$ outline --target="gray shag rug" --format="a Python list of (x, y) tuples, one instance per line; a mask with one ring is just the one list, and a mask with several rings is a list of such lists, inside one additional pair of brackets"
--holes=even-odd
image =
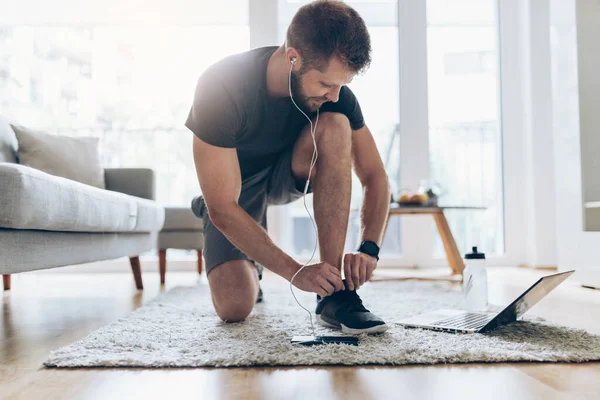
[[(292, 335), (311, 335), (308, 313), (295, 303), (287, 284), (263, 284), (264, 302), (257, 305), (246, 321), (239, 323), (222, 323), (215, 313), (207, 284), (180, 286), (161, 294), (129, 315), (99, 329), (81, 340), (52, 352), (44, 363), (46, 367), (202, 367), (206, 366), (223, 367), (303, 365), (392, 365), (522, 361), (545, 362), (579, 362), (600, 360), (600, 336), (558, 325), (534, 316), (535, 307), (521, 320), (488, 333), (463, 335), (405, 328), (393, 322), (405, 317), (440, 308), (461, 308), (463, 300), (459, 285), (439, 282), (370, 282), (358, 290), (365, 306), (385, 320), (390, 328), (385, 334), (377, 336), (360, 335), (361, 344), (357, 346), (336, 344), (306, 347), (289, 343)], [(313, 311), (316, 303), (315, 295), (295, 289), (296, 295), (305, 307)], [(318, 326), (314, 323), (318, 334), (334, 335), (340, 333)]]

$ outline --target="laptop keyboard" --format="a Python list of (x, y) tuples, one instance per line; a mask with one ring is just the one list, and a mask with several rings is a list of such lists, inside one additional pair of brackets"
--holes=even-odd
[(453, 317), (452, 317), (441, 320), (432, 323), (433, 326), (450, 327), (460, 329), (477, 329), (482, 327), (494, 317), (486, 314), (472, 313), (466, 313)]

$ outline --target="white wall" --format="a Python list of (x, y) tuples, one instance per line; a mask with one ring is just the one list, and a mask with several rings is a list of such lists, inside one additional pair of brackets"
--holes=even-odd
[[(600, 36), (600, 31), (594, 36), (581, 35), (578, 40), (577, 29), (582, 33), (596, 24), (598, 29), (598, 18), (583, 18), (587, 15), (598, 15), (600, 8), (600, 2), (596, 0), (551, 0), (551, 45), (552, 87), (555, 170), (557, 255), (559, 270), (576, 269), (578, 272), (574, 278), (588, 284), (600, 286), (600, 232), (584, 232), (583, 227), (583, 206), (580, 137), (580, 130), (592, 129), (587, 120), (580, 121), (580, 102), (585, 103), (591, 99), (580, 97), (580, 93), (584, 95), (588, 92), (578, 90), (587, 83), (582, 79), (590, 79), (587, 73), (580, 76), (578, 69), (578, 51), (587, 60), (585, 53)], [(583, 30), (581, 24), (586, 24)], [(600, 64), (595, 70), (600, 70)], [(580, 126), (580, 122), (586, 122)]]

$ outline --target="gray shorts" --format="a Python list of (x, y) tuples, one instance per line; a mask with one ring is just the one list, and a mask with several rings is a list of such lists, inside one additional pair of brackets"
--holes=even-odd
[[(305, 181), (298, 182), (292, 172), (292, 162), (293, 146), (283, 152), (274, 164), (243, 180), (238, 204), (256, 221), (266, 230), (267, 226), (267, 205), (280, 205), (287, 204), (303, 197)], [(206, 206), (202, 196), (197, 196), (192, 200), (191, 207), (196, 216), (203, 219), (203, 228), (204, 244), (203, 251), (207, 275), (216, 267), (221, 264), (233, 260), (249, 260), (253, 262), (258, 271), (259, 279), (262, 279), (263, 266), (251, 260), (237, 248), (217, 229), (209, 218)], [(308, 193), (312, 193), (312, 185), (308, 185)]]

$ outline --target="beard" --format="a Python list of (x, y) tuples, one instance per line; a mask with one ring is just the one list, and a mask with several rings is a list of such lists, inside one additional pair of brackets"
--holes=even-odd
[(324, 103), (327, 99), (312, 97), (307, 96), (304, 91), (302, 85), (302, 78), (303, 74), (298, 72), (292, 71), (291, 76), (291, 89), (293, 96), (293, 98), (296, 103), (301, 109), (301, 110), (307, 114), (312, 114), (316, 113), (323, 103), (319, 104), (311, 103), (311, 100), (322, 100)]

